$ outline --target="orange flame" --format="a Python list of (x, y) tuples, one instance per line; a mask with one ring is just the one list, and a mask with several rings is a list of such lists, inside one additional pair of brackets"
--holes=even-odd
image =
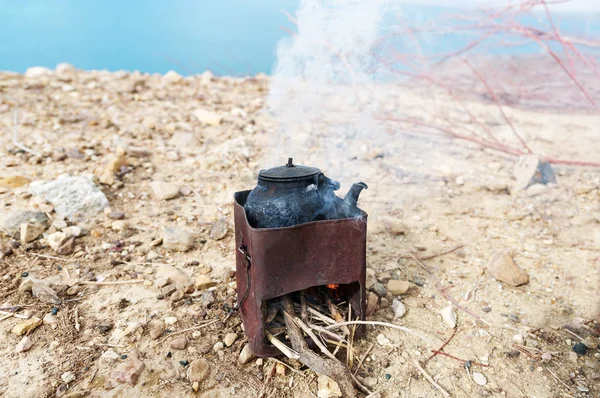
[(330, 289), (335, 290), (340, 286), (337, 284), (328, 284), (327, 287)]

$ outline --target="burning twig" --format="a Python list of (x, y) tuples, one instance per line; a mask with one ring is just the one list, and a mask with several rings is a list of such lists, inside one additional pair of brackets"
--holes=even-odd
[(286, 314), (286, 323), (290, 340), (293, 348), (298, 354), (298, 360), (318, 373), (325, 375), (329, 377), (337, 382), (344, 397), (356, 397), (356, 392), (351, 382), (352, 376), (349, 370), (340, 362), (336, 359), (326, 359), (321, 357), (309, 349), (298, 324), (294, 322), (295, 312), (293, 301), (291, 295), (285, 295), (282, 300), (283, 307)]

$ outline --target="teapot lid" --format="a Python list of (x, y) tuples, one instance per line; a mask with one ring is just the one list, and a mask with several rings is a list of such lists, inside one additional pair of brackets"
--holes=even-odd
[(277, 181), (281, 182), (290, 181), (295, 181), (309, 178), (322, 172), (320, 169), (313, 167), (294, 165), (292, 158), (288, 158), (288, 162), (285, 166), (280, 166), (265, 170), (261, 170), (259, 173), (259, 179), (270, 181)]

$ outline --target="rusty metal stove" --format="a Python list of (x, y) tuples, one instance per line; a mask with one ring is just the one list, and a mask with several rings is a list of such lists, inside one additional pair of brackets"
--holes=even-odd
[[(315, 221), (293, 226), (277, 228), (253, 228), (248, 221), (244, 208), (245, 203), (250, 191), (242, 191), (235, 194), (234, 213), (237, 254), (236, 259), (236, 272), (238, 299), (238, 306), (252, 353), (260, 357), (277, 356), (282, 353), (266, 340), (264, 324), (266, 301), (291, 293), (314, 287), (335, 284), (353, 309), (353, 318), (365, 319), (366, 307), (365, 285), (366, 281), (366, 244), (367, 214), (361, 210), (362, 217)], [(356, 337), (364, 334), (364, 326), (356, 329)]]

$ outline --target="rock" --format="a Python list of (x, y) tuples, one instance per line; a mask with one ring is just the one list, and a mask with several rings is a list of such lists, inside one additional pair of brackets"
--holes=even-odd
[(228, 232), (228, 224), (226, 218), (222, 218), (212, 225), (209, 235), (210, 238), (214, 240), (220, 240), (224, 238), (227, 234)]
[(241, 351), (239, 355), (238, 360), (241, 364), (246, 364), (250, 362), (254, 357), (249, 345), (247, 344), (246, 344)]
[(400, 295), (404, 294), (408, 291), (410, 287), (410, 283), (408, 281), (404, 281), (391, 279), (392, 280), (389, 280), (386, 287), (387, 291), (393, 295)]
[(198, 109), (192, 113), (200, 122), (212, 126), (218, 126), (221, 122), (222, 116), (215, 112), (203, 109)]
[(112, 211), (108, 214), (108, 218), (109, 218), (113, 220), (121, 220), (125, 218), (125, 214), (122, 212), (116, 211)]
[(169, 141), (169, 145), (180, 149), (189, 150), (194, 148), (198, 146), (199, 142), (195, 134), (191, 132), (183, 132), (179, 131), (174, 133), (172, 137)]
[(62, 301), (54, 290), (48, 286), (42, 283), (34, 283), (32, 287), (32, 295), (37, 298), (43, 303), (48, 304), (54, 304), (56, 305), (61, 304)]
[(588, 348), (586, 345), (580, 342), (573, 345), (572, 349), (576, 354), (581, 356), (586, 355)]
[(55, 72), (59, 75), (63, 75), (75, 72), (75, 70), (74, 66), (68, 63), (59, 63), (55, 68)]
[(196, 359), (191, 362), (187, 370), (187, 375), (188, 381), (193, 383), (195, 382), (200, 383), (207, 379), (210, 374), (210, 366), (208, 362), (204, 359), (200, 358), (201, 359)]
[(487, 384), (487, 380), (486, 378), (482, 373), (478, 372), (473, 372), (472, 377), (473, 381), (477, 384), (481, 386), (485, 386)]
[(100, 359), (105, 362), (110, 363), (114, 362), (120, 358), (120, 355), (116, 352), (115, 352), (113, 348), (110, 348), (104, 352), (101, 356)]
[(548, 363), (552, 360), (552, 356), (551, 353), (547, 352), (543, 352), (541, 356), (541, 361), (544, 363)]
[(193, 235), (186, 231), (180, 228), (176, 227), (168, 227), (163, 229), (163, 246), (167, 249), (181, 252), (185, 252), (191, 249), (194, 245), (194, 239)]
[(522, 155), (519, 159), (513, 171), (516, 182), (514, 186), (515, 190), (523, 190), (534, 184), (541, 184), (546, 185), (549, 183), (556, 183), (556, 177), (550, 163), (543, 161), (536, 155)]
[(0, 187), (12, 188), (12, 189), (21, 187), (26, 185), (30, 183), (32, 181), (31, 180), (25, 177), (16, 175), (18, 176), (10, 176), (2, 178), (0, 178)]
[(165, 329), (164, 324), (164, 323), (158, 320), (151, 320), (148, 324), (148, 328), (149, 334), (151, 339), (154, 340), (158, 339), (163, 333)]
[(320, 398), (329, 398), (342, 397), (342, 394), (338, 384), (332, 379), (324, 375), (319, 375), (317, 380), (318, 384), (318, 388), (317, 397)]
[(33, 287), (34, 282), (32, 279), (28, 278), (27, 279), (23, 279), (23, 280), (19, 286), (18, 290), (22, 292), (31, 292)]
[(62, 231), (66, 236), (68, 238), (75, 237), (79, 237), (81, 236), (83, 231), (81, 227), (77, 226), (70, 226), (62, 229)]
[(215, 302), (215, 297), (213, 292), (211, 291), (205, 291), (201, 296), (199, 302), (202, 308), (207, 308)]
[(40, 181), (31, 182), (29, 189), (30, 193), (52, 204), (57, 215), (61, 217), (73, 219), (77, 215), (84, 217), (90, 217), (102, 212), (104, 208), (109, 207), (109, 203), (105, 195), (92, 181), (90, 177), (84, 176), (77, 176), (61, 175), (55, 180), (46, 182)]
[(173, 70), (169, 70), (163, 77), (162, 79), (164, 83), (171, 84), (176, 84), (182, 81), (183, 77), (179, 74)]
[(366, 387), (370, 388), (374, 388), (377, 384), (378, 382), (376, 378), (372, 377), (366, 377), (365, 379), (364, 377), (363, 383)]
[(172, 342), (171, 340), (170, 347), (173, 349), (181, 350), (185, 349), (187, 345), (187, 341), (185, 337), (186, 336), (184, 336), (173, 339)]
[(440, 310), (440, 314), (444, 322), (447, 326), (451, 328), (455, 328), (457, 323), (457, 316), (451, 305)]
[(392, 308), (394, 312), (394, 315), (395, 319), (401, 318), (405, 315), (407, 311), (405, 305), (400, 301), (396, 299), (395, 298), (392, 302)]
[(144, 363), (137, 358), (133, 356), (129, 356), (125, 362), (121, 363), (113, 373), (112, 376), (117, 382), (122, 383), (126, 383), (132, 385), (136, 384), (145, 367)]
[(76, 377), (74, 373), (72, 372), (66, 372), (61, 375), (61, 379), (62, 379), (64, 383), (70, 383), (76, 380)]
[(384, 335), (383, 334), (379, 334), (376, 336), (376, 340), (379, 345), (383, 346), (387, 346), (391, 345), (391, 341)]
[(52, 75), (53, 71), (50, 69), (45, 67), (39, 66), (35, 66), (33, 67), (29, 67), (26, 71), (24, 75), (27, 78), (39, 78), (39, 77)]
[(276, 374), (280, 376), (286, 376), (287, 370), (287, 369), (284, 365), (280, 363), (276, 363), (275, 368)]
[(367, 318), (369, 317), (378, 309), (379, 305), (379, 298), (376, 294), (372, 292), (368, 292), (367, 305), (366, 314)]
[(54, 233), (49, 235), (46, 239), (50, 247), (56, 251), (58, 251), (63, 243), (67, 240), (67, 236), (65, 233), (61, 232), (56, 232)]
[(7, 211), (3, 209), (0, 213), (0, 232), (3, 232), (7, 236), (16, 237), (20, 232), (21, 224), (26, 223), (30, 223), (36, 225), (43, 225), (45, 228), (48, 224), (48, 217), (42, 212), (17, 209)]
[(382, 284), (378, 282), (376, 282), (371, 286), (370, 290), (375, 293), (375, 294), (381, 298), (382, 298), (386, 297), (387, 293), (387, 291), (386, 287)]
[(127, 221), (123, 220), (117, 220), (112, 223), (111, 228), (116, 231), (124, 231), (128, 229), (128, 225)]
[(32, 318), (19, 323), (12, 328), (12, 333), (19, 336), (26, 334), (32, 331), (38, 327), (43, 323), (42, 319), (36, 317), (32, 317)]
[(165, 317), (164, 320), (166, 325), (171, 326), (176, 324), (178, 320), (178, 318), (173, 316), (171, 317)]
[(388, 216), (380, 216), (379, 219), (382, 225), (387, 232), (393, 235), (406, 235), (409, 229), (402, 223), (400, 219), (394, 217)]
[(529, 282), (529, 277), (527, 273), (517, 265), (508, 252), (502, 252), (493, 257), (488, 266), (488, 270), (495, 279), (511, 286), (520, 286)]
[(45, 231), (46, 227), (42, 224), (23, 223), (20, 227), (20, 238), (23, 243), (28, 243), (33, 241), (36, 239)]
[(98, 177), (100, 183), (107, 185), (113, 185), (116, 181), (115, 174), (123, 167), (128, 165), (128, 161), (125, 154), (125, 151), (121, 149), (117, 153), (106, 156), (101, 162), (99, 166), (94, 170), (94, 174)]
[(228, 347), (232, 346), (232, 344), (236, 341), (237, 337), (237, 334), (231, 332), (226, 334), (223, 340), (224, 344)]
[(175, 292), (176, 290), (176, 288), (174, 284), (169, 284), (160, 289), (160, 295), (164, 297), (169, 296)]
[(18, 353), (27, 351), (31, 348), (33, 344), (29, 337), (25, 336), (21, 340), (15, 347), (15, 352)]
[(214, 283), (209, 276), (204, 274), (200, 274), (202, 275), (198, 275), (196, 279), (195, 284), (196, 289), (201, 290), (203, 290), (215, 285), (215, 281)]
[(213, 345), (213, 351), (218, 352), (223, 350), (224, 348), (224, 343), (219, 341)]
[(70, 237), (56, 250), (57, 254), (63, 255), (67, 255), (72, 253), (74, 249), (75, 243), (75, 237)]
[(150, 183), (150, 187), (152, 190), (155, 197), (159, 200), (168, 200), (178, 197), (180, 192), (179, 187), (175, 184), (171, 183), (162, 181), (154, 181)]

